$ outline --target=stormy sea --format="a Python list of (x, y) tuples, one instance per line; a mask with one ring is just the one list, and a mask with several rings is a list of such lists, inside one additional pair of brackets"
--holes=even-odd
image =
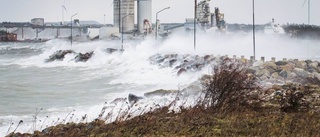
[[(192, 68), (192, 63), (186, 65), (185, 71), (181, 73), (181, 64), (174, 62), (189, 62), (205, 55), (220, 56), (239, 57), (243, 56), (249, 59), (253, 54), (252, 35), (221, 35), (199, 34), (194, 45), (193, 35), (173, 35), (162, 41), (155, 41), (153, 37), (138, 41), (124, 40), (124, 51), (108, 52), (108, 49), (118, 49), (122, 46), (119, 40), (102, 40), (87, 42), (75, 42), (71, 45), (70, 41), (57, 39), (41, 43), (0, 43), (0, 137), (12, 132), (31, 132), (55, 125), (70, 122), (82, 122), (91, 121), (107, 113), (117, 105), (120, 110), (127, 106), (116, 104), (117, 99), (127, 99), (130, 94), (142, 99), (137, 105), (156, 104), (165, 105), (174, 99), (173, 95), (145, 96), (146, 93), (160, 89), (173, 90), (184, 89), (198, 80), (202, 75), (211, 73), (212, 65), (205, 65), (200, 68)], [(257, 35), (256, 40), (256, 60), (263, 56), (267, 61), (274, 57), (278, 60), (286, 59), (303, 59), (320, 60), (320, 40), (298, 39), (276, 35)], [(63, 59), (47, 61), (59, 50), (72, 50), (73, 52), (65, 55)], [(89, 60), (79, 61), (76, 58), (81, 53), (93, 53)], [(185, 104), (193, 105), (195, 99), (191, 97)], [(197, 93), (190, 90), (188, 96), (196, 96)], [(167, 60), (169, 57), (175, 57), (174, 60)], [(137, 114), (143, 113), (138, 110)]]

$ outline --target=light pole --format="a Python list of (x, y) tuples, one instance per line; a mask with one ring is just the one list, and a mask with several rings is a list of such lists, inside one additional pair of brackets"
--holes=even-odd
[(105, 24), (105, 13), (104, 15), (104, 26)]
[(310, 0), (308, 0), (308, 23), (310, 26)]
[(133, 15), (133, 13), (130, 13), (128, 14), (123, 17), (122, 16), (121, 29), (121, 34), (122, 32), (121, 41), (122, 41), (121, 44), (122, 42), (121, 51), (125, 50), (123, 48), (123, 32), (124, 34), (123, 29), (123, 24), (124, 18), (125, 18), (130, 15)]
[(197, 14), (197, 0), (195, 0), (194, 13), (194, 50), (196, 50), (196, 28)]
[(73, 22), (72, 18), (78, 14), (77, 12), (76, 14), (72, 15), (71, 18), (71, 49), (72, 47), (73, 39), (72, 30), (72, 26)]
[(157, 40), (158, 32), (158, 13), (159, 13), (167, 9), (170, 9), (170, 7), (167, 7), (161, 10), (156, 13), (156, 32), (155, 37)]
[(119, 10), (118, 8), (119, 16), (119, 31), (120, 33), (120, 29), (121, 17), (122, 13), (121, 15), (121, 0), (118, 0), (118, 2), (119, 6), (118, 4)]
[(253, 58), (254, 56), (254, 61), (256, 56), (255, 49), (255, 17), (254, 10), (255, 12), (254, 7), (255, 3), (254, 5), (254, 0), (252, 0), (253, 12), (253, 56), (254, 54)]

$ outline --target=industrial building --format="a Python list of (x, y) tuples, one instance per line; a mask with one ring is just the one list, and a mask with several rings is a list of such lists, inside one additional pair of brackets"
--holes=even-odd
[[(31, 23), (11, 23), (6, 22), (0, 23), (0, 28), (10, 29), (9, 33), (15, 34), (18, 41), (30, 40), (46, 40), (58, 38), (69, 38), (71, 37), (75, 40), (89, 40), (93, 38), (89, 38), (90, 29), (96, 28), (99, 32), (95, 34), (94, 39), (118, 39), (123, 37), (128, 38), (137, 38), (147, 36), (168, 36), (170, 32), (177, 30), (193, 30), (195, 25), (200, 30), (224, 31), (226, 28), (226, 24), (224, 20), (224, 14), (220, 12), (216, 7), (213, 14), (209, 5), (209, 0), (201, 0), (197, 3), (196, 18), (186, 19), (186, 22), (182, 23), (170, 23), (160, 24), (159, 20), (156, 21), (155, 26), (152, 22), (152, 0), (114, 0), (113, 3), (113, 24), (106, 25), (95, 22), (86, 24), (76, 19), (71, 22), (67, 22), (45, 23), (44, 18), (35, 18), (31, 19)], [(137, 17), (137, 21), (135, 24), (135, 17)], [(168, 7), (164, 9), (170, 8)]]
[[(137, 4), (137, 12), (135, 10), (135, 0), (114, 0), (114, 27), (118, 28), (120, 33), (136, 33), (139, 35), (143, 35), (154, 34), (153, 31), (154, 29), (152, 23), (152, 0), (136, 0)], [(212, 13), (208, 2), (211, 0), (201, 0), (197, 5), (197, 15), (196, 22), (197, 26), (203, 30), (206, 30), (215, 27), (219, 30), (225, 30), (226, 26), (224, 19), (224, 14), (220, 12), (218, 8), (215, 8), (215, 13)], [(159, 29), (164, 30), (169, 31), (167, 30), (183, 27), (187, 30), (190, 30), (194, 28), (192, 24), (194, 23), (194, 19), (186, 19), (186, 22), (175, 26), (164, 27), (168, 29)], [(136, 13), (137, 13), (137, 27), (135, 28), (134, 22), (134, 18)], [(158, 27), (160, 28), (158, 23)]]

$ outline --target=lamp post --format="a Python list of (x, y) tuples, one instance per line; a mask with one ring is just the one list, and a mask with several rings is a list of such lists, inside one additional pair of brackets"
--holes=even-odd
[(252, 0), (253, 12), (253, 53), (254, 61), (256, 56), (255, 47), (255, 17), (254, 10), (255, 12), (254, 7), (255, 3), (254, 5), (254, 0)]
[(308, 0), (308, 23), (310, 26), (310, 0)]
[(118, 4), (120, 4), (118, 6), (119, 10), (118, 8), (119, 16), (119, 31), (120, 33), (120, 29), (121, 17), (122, 13), (121, 15), (121, 0), (118, 0)]
[(72, 48), (73, 39), (72, 30), (72, 26), (73, 22), (72, 18), (78, 14), (77, 12), (76, 14), (72, 15), (71, 18), (71, 46)]
[(194, 11), (194, 50), (196, 50), (196, 28), (197, 14), (197, 0), (195, 0)]
[(125, 50), (123, 48), (123, 32), (124, 34), (123, 29), (123, 24), (124, 18), (125, 18), (130, 15), (133, 15), (133, 13), (130, 13), (128, 14), (123, 17), (122, 16), (121, 29), (121, 34), (122, 32), (121, 41), (122, 41), (121, 44), (122, 42), (121, 51)]
[(158, 13), (159, 13), (167, 9), (170, 9), (170, 7), (167, 7), (161, 10), (156, 13), (156, 32), (155, 37), (157, 40), (158, 30)]

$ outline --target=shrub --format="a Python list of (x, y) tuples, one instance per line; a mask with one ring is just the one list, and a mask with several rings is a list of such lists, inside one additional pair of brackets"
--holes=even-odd
[(288, 85), (283, 85), (287, 87), (283, 94), (281, 96), (279, 100), (280, 109), (284, 112), (296, 112), (304, 110), (309, 110), (311, 107), (311, 102), (303, 100), (305, 96), (310, 96), (312, 92), (310, 88), (310, 86), (305, 86), (304, 88), (300, 88), (298, 85), (286, 84)]
[(202, 84), (205, 92), (205, 97), (202, 103), (205, 106), (216, 110), (217, 109), (221, 111), (231, 110), (235, 110), (241, 106), (248, 103), (247, 101), (250, 95), (250, 93), (259, 87), (254, 76), (247, 73), (248, 65), (238, 60), (226, 58), (227, 59), (223, 59), (221, 63), (213, 67), (213, 71), (211, 76), (206, 79)]

